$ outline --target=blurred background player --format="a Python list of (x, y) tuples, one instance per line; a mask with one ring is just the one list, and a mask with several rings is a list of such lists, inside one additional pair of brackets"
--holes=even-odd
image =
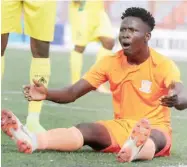
[[(81, 77), (81, 72), (83, 64), (83, 53), (88, 43), (93, 41), (97, 41), (101, 42), (102, 45), (97, 54), (97, 61), (103, 56), (111, 55), (115, 40), (114, 41), (114, 36), (111, 23), (108, 16), (105, 11), (104, 5), (104, 1), (95, 1), (75, 0), (76, 1), (72, 1), (69, 5), (69, 12), (72, 35), (72, 38), (74, 46), (74, 50), (72, 50), (70, 58), (71, 75), (72, 79), (72, 84), (78, 81)], [(98, 91), (105, 93), (109, 93), (109, 90), (103, 85), (101, 85), (98, 89)]]
[[(56, 11), (56, 2), (54, 1), (11, 1), (3, 0), (1, 10), (2, 8), (2, 13), (1, 20), (2, 18), (1, 31), (1, 77), (3, 77), (4, 71), (4, 57), (5, 51), (8, 41), (9, 33), (13, 32), (22, 33), (21, 20), (22, 10), (24, 14), (24, 18), (25, 34), (30, 36), (30, 44), (32, 55), (32, 60), (30, 68), (30, 81), (32, 84), (32, 79), (35, 79), (47, 86), (49, 81), (50, 73), (50, 68), (49, 49), (50, 43), (53, 39), (54, 34), (54, 30)], [(39, 123), (39, 116), (41, 111), (42, 105), (42, 101), (40, 102), (29, 102), (28, 111), (28, 115), (27, 119), (26, 124), (29, 130), (36, 132), (46, 131)], [(45, 25), (45, 28), (42, 27)]]

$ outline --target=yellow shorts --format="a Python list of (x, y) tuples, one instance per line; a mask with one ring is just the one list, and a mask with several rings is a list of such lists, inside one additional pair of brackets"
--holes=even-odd
[(54, 36), (54, 31), (56, 12), (56, 1), (44, 0), (40, 1), (24, 0), (25, 1), (17, 0), (2, 0), (1, 4), (2, 4), (1, 18), (2, 22), (1, 27), (1, 34), (9, 33), (13, 32), (22, 33), (21, 18), (23, 15), (24, 19), (24, 30), (25, 34), (36, 39), (44, 41), (52, 41)]
[(135, 125), (136, 125), (137, 121), (131, 120), (127, 120), (123, 119), (125, 120), (113, 120), (101, 121), (97, 122), (105, 126), (113, 138), (119, 146), (121, 148), (130, 135), (132, 130)]
[[(130, 120), (111, 120), (107, 121), (102, 121), (96, 122), (103, 125), (107, 128), (111, 138), (111, 142), (112, 142), (110, 146), (102, 150), (100, 150), (100, 152), (111, 153), (118, 153), (125, 142), (130, 135), (133, 128), (132, 125), (135, 126), (135, 122)], [(166, 139), (166, 144), (164, 148), (154, 155), (154, 157), (161, 157), (170, 156), (171, 152), (172, 141), (171, 140), (171, 133), (169, 129), (165, 127), (162, 127), (162, 125), (160, 126), (152, 126), (152, 129), (155, 129), (161, 132), (162, 132)]]
[[(137, 123), (137, 121), (133, 120), (125, 119), (121, 120), (115, 119), (117, 120), (98, 121), (97, 123), (99, 123), (105, 126), (110, 134), (113, 146), (111, 146), (110, 150), (115, 150), (119, 151), (119, 150), (123, 145), (130, 135), (132, 131), (132, 130)], [(171, 129), (165, 126), (161, 125), (151, 125), (152, 129), (156, 129), (160, 131), (165, 135), (167, 140), (167, 144), (166, 148), (163, 149), (167, 152), (163, 152), (163, 150), (161, 155), (159, 152), (159, 154), (155, 156), (164, 155), (169, 155), (171, 146)], [(109, 151), (108, 148), (107, 150)]]
[(74, 45), (78, 45), (83, 46), (87, 45), (89, 42), (94, 41), (99, 41), (98, 37), (104, 36), (105, 37), (115, 38), (114, 37), (114, 35), (111, 23), (108, 16), (104, 10), (102, 10), (99, 12), (94, 12), (86, 10), (80, 11), (78, 11), (78, 9), (74, 7), (70, 6), (69, 11), (69, 18), (71, 26), (72, 38)]

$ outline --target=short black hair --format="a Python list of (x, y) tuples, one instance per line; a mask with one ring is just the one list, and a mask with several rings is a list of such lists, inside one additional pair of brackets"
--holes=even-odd
[(150, 27), (151, 31), (154, 29), (155, 25), (155, 20), (151, 13), (145, 9), (144, 8), (136, 7), (130, 7), (132, 8), (128, 8), (125, 10), (126, 11), (122, 13), (122, 18), (121, 16), (122, 21), (125, 17), (129, 17), (130, 16), (139, 18), (144, 22)]

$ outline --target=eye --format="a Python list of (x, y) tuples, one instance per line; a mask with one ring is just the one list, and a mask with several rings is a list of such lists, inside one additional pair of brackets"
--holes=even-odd
[(135, 29), (131, 28), (129, 28), (130, 32), (133, 32), (131, 33), (135, 32)]
[(129, 28), (129, 29), (132, 33), (134, 30), (133, 28)]
[(126, 28), (120, 28), (120, 32), (126, 31)]

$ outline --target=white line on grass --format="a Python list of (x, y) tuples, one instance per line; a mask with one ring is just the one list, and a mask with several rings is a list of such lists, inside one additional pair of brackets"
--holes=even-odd
[(1, 93), (6, 95), (7, 94), (24, 94), (20, 91), (18, 91), (10, 90), (12, 91), (8, 90), (4, 90), (6, 91), (2, 91)]
[[(29, 50), (30, 48), (29, 44), (21, 44), (20, 46), (20, 43), (11, 43), (9, 44), (8, 45), (8, 49), (16, 49), (25, 50)], [(60, 46), (52, 46), (50, 49), (50, 51), (55, 52), (69, 52), (72, 48), (71, 46), (66, 44), (67, 45), (62, 46), (64, 47)], [(97, 45), (92, 45), (88, 46), (89, 48), (90, 49), (86, 49), (86, 53), (88, 53), (94, 55), (96, 54), (97, 47), (99, 47), (99, 45), (95, 44)], [(186, 57), (177, 55), (178, 56), (170, 56), (170, 58), (176, 61), (187, 61)]]
[[(103, 111), (111, 111), (110, 109), (104, 108), (89, 108), (78, 106), (67, 105), (54, 103), (45, 103), (44, 101), (44, 105), (52, 107), (59, 107), (71, 109), (77, 110), (88, 111), (94, 111), (98, 112)], [(5, 95), (8, 94), (22, 94), (22, 92), (18, 91), (4, 91), (1, 93)], [(27, 102), (26, 100), (22, 100), (12, 99), (5, 97), (3, 98), (2, 99), (2, 100), (7, 101), (18, 101), (23, 103)]]
[[(104, 111), (112, 112), (112, 110), (111, 109), (103, 108), (91, 108), (79, 106), (66, 105), (62, 104), (50, 103), (45, 103), (44, 101), (44, 105), (52, 107), (59, 107), (71, 109), (75, 110), (88, 111), (93, 111), (97, 112)], [(18, 91), (4, 91), (1, 93), (5, 95), (12, 94), (22, 94), (22, 92)], [(27, 101), (25, 100), (20, 100), (12, 99), (5, 97), (1, 99), (4, 101), (18, 101), (24, 103)], [(172, 118), (183, 120), (187, 120), (187, 117), (185, 116), (172, 116)]]
[(174, 165), (162, 166), (160, 167), (187, 167), (187, 165), (180, 164), (178, 165)]

